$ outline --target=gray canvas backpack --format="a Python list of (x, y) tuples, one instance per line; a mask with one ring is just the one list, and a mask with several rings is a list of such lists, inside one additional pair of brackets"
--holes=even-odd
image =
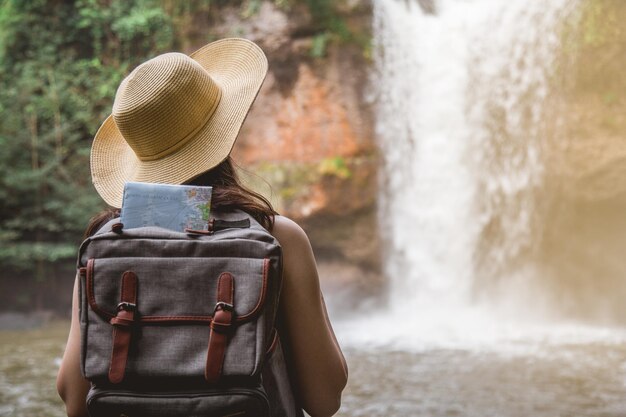
[(84, 241), (79, 250), (81, 350), (81, 371), (93, 385), (86, 399), (91, 417), (252, 416), (301, 416), (291, 393), (288, 374), (278, 334), (274, 325), (281, 285), (282, 264), (281, 249), (275, 238), (250, 216), (240, 211), (217, 214), (208, 231), (176, 232), (156, 227), (146, 227), (124, 230), (118, 219), (108, 222), (95, 234)]

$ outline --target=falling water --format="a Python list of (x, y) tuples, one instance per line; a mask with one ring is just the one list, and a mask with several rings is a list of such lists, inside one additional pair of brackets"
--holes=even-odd
[[(580, 325), (561, 321), (557, 327), (545, 324), (555, 310), (552, 300), (560, 295), (548, 286), (537, 262), (537, 242), (543, 232), (542, 205), (545, 200), (546, 163), (542, 153), (555, 121), (550, 119), (546, 103), (550, 103), (550, 82), (560, 45), (562, 22), (577, 11), (577, 1), (493, 0), (379, 0), (374, 2), (375, 68), (372, 81), (376, 94), (377, 112), (376, 127), (383, 158), (379, 211), (384, 247), (384, 271), (390, 282), (388, 311), (382, 319), (385, 336), (376, 338), (378, 342), (393, 340), (413, 347), (417, 344), (456, 345), (505, 343), (550, 335), (560, 342), (580, 339)], [(344, 338), (360, 343), (371, 343), (372, 333), (351, 325)], [(614, 336), (611, 330), (591, 325), (592, 338)]]
[[(533, 190), (541, 180), (543, 169), (538, 147), (542, 132), (540, 127), (542, 107), (548, 93), (547, 76), (558, 42), (558, 19), (573, 2), (561, 0), (542, 2), (525, 0), (505, 1), (494, 0), (419, 2), (375, 1), (375, 24), (377, 55), (376, 87), (379, 93), (378, 102), (377, 132), (384, 157), (380, 218), (387, 244), (385, 259), (386, 274), (391, 280), (391, 304), (395, 314), (412, 311), (438, 327), (442, 325), (462, 328), (468, 325), (467, 316), (483, 315), (492, 305), (474, 303), (477, 288), (491, 284), (484, 279), (491, 271), (481, 266), (480, 259), (488, 257), (490, 265), (505, 265), (531, 245), (532, 212), (535, 206)], [(484, 231), (496, 219), (507, 232), (499, 239), (485, 243)]]

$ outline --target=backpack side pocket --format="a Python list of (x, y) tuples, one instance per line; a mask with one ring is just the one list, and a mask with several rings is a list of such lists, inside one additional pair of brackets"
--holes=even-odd
[(266, 355), (266, 359), (264, 367), (262, 371), (262, 378), (263, 384), (268, 396), (272, 416), (283, 417), (303, 417), (302, 409), (298, 407), (293, 393), (286, 362), (278, 331), (274, 330), (272, 343)]

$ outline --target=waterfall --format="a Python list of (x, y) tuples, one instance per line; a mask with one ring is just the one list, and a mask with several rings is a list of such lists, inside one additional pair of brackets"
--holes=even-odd
[(501, 332), (501, 323), (485, 322), (485, 317), (508, 314), (523, 318), (533, 312), (542, 314), (542, 302), (531, 288), (538, 272), (533, 260), (534, 242), (541, 233), (541, 224), (536, 219), (541, 207), (537, 192), (542, 186), (546, 173), (542, 150), (546, 127), (545, 104), (550, 97), (549, 78), (559, 46), (559, 22), (576, 8), (576, 2), (565, 0), (538, 1), (534, 0), (457, 0), (421, 1), (375, 0), (374, 5), (375, 65), (372, 83), (376, 96), (376, 129), (383, 160), (380, 188), (379, 218), (384, 242), (384, 271), (390, 282), (389, 301), (391, 312), (388, 323), (402, 323), (406, 334), (437, 334), (444, 338), (454, 335), (464, 339), (477, 333)]

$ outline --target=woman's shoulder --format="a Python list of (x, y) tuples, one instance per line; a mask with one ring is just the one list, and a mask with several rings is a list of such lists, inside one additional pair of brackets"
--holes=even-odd
[(300, 225), (287, 217), (283, 216), (275, 216), (274, 226), (271, 233), (278, 241), (282, 247), (283, 257), (285, 261), (284, 268), (288, 273), (290, 269), (299, 270), (299, 277), (305, 277), (309, 271), (312, 278), (317, 276), (315, 258), (311, 244), (307, 235)]
[(286, 216), (276, 215), (274, 219), (274, 224), (271, 233), (280, 243), (282, 246), (289, 245), (294, 245), (298, 246), (303, 244), (310, 245), (309, 240), (304, 230), (294, 221)]

